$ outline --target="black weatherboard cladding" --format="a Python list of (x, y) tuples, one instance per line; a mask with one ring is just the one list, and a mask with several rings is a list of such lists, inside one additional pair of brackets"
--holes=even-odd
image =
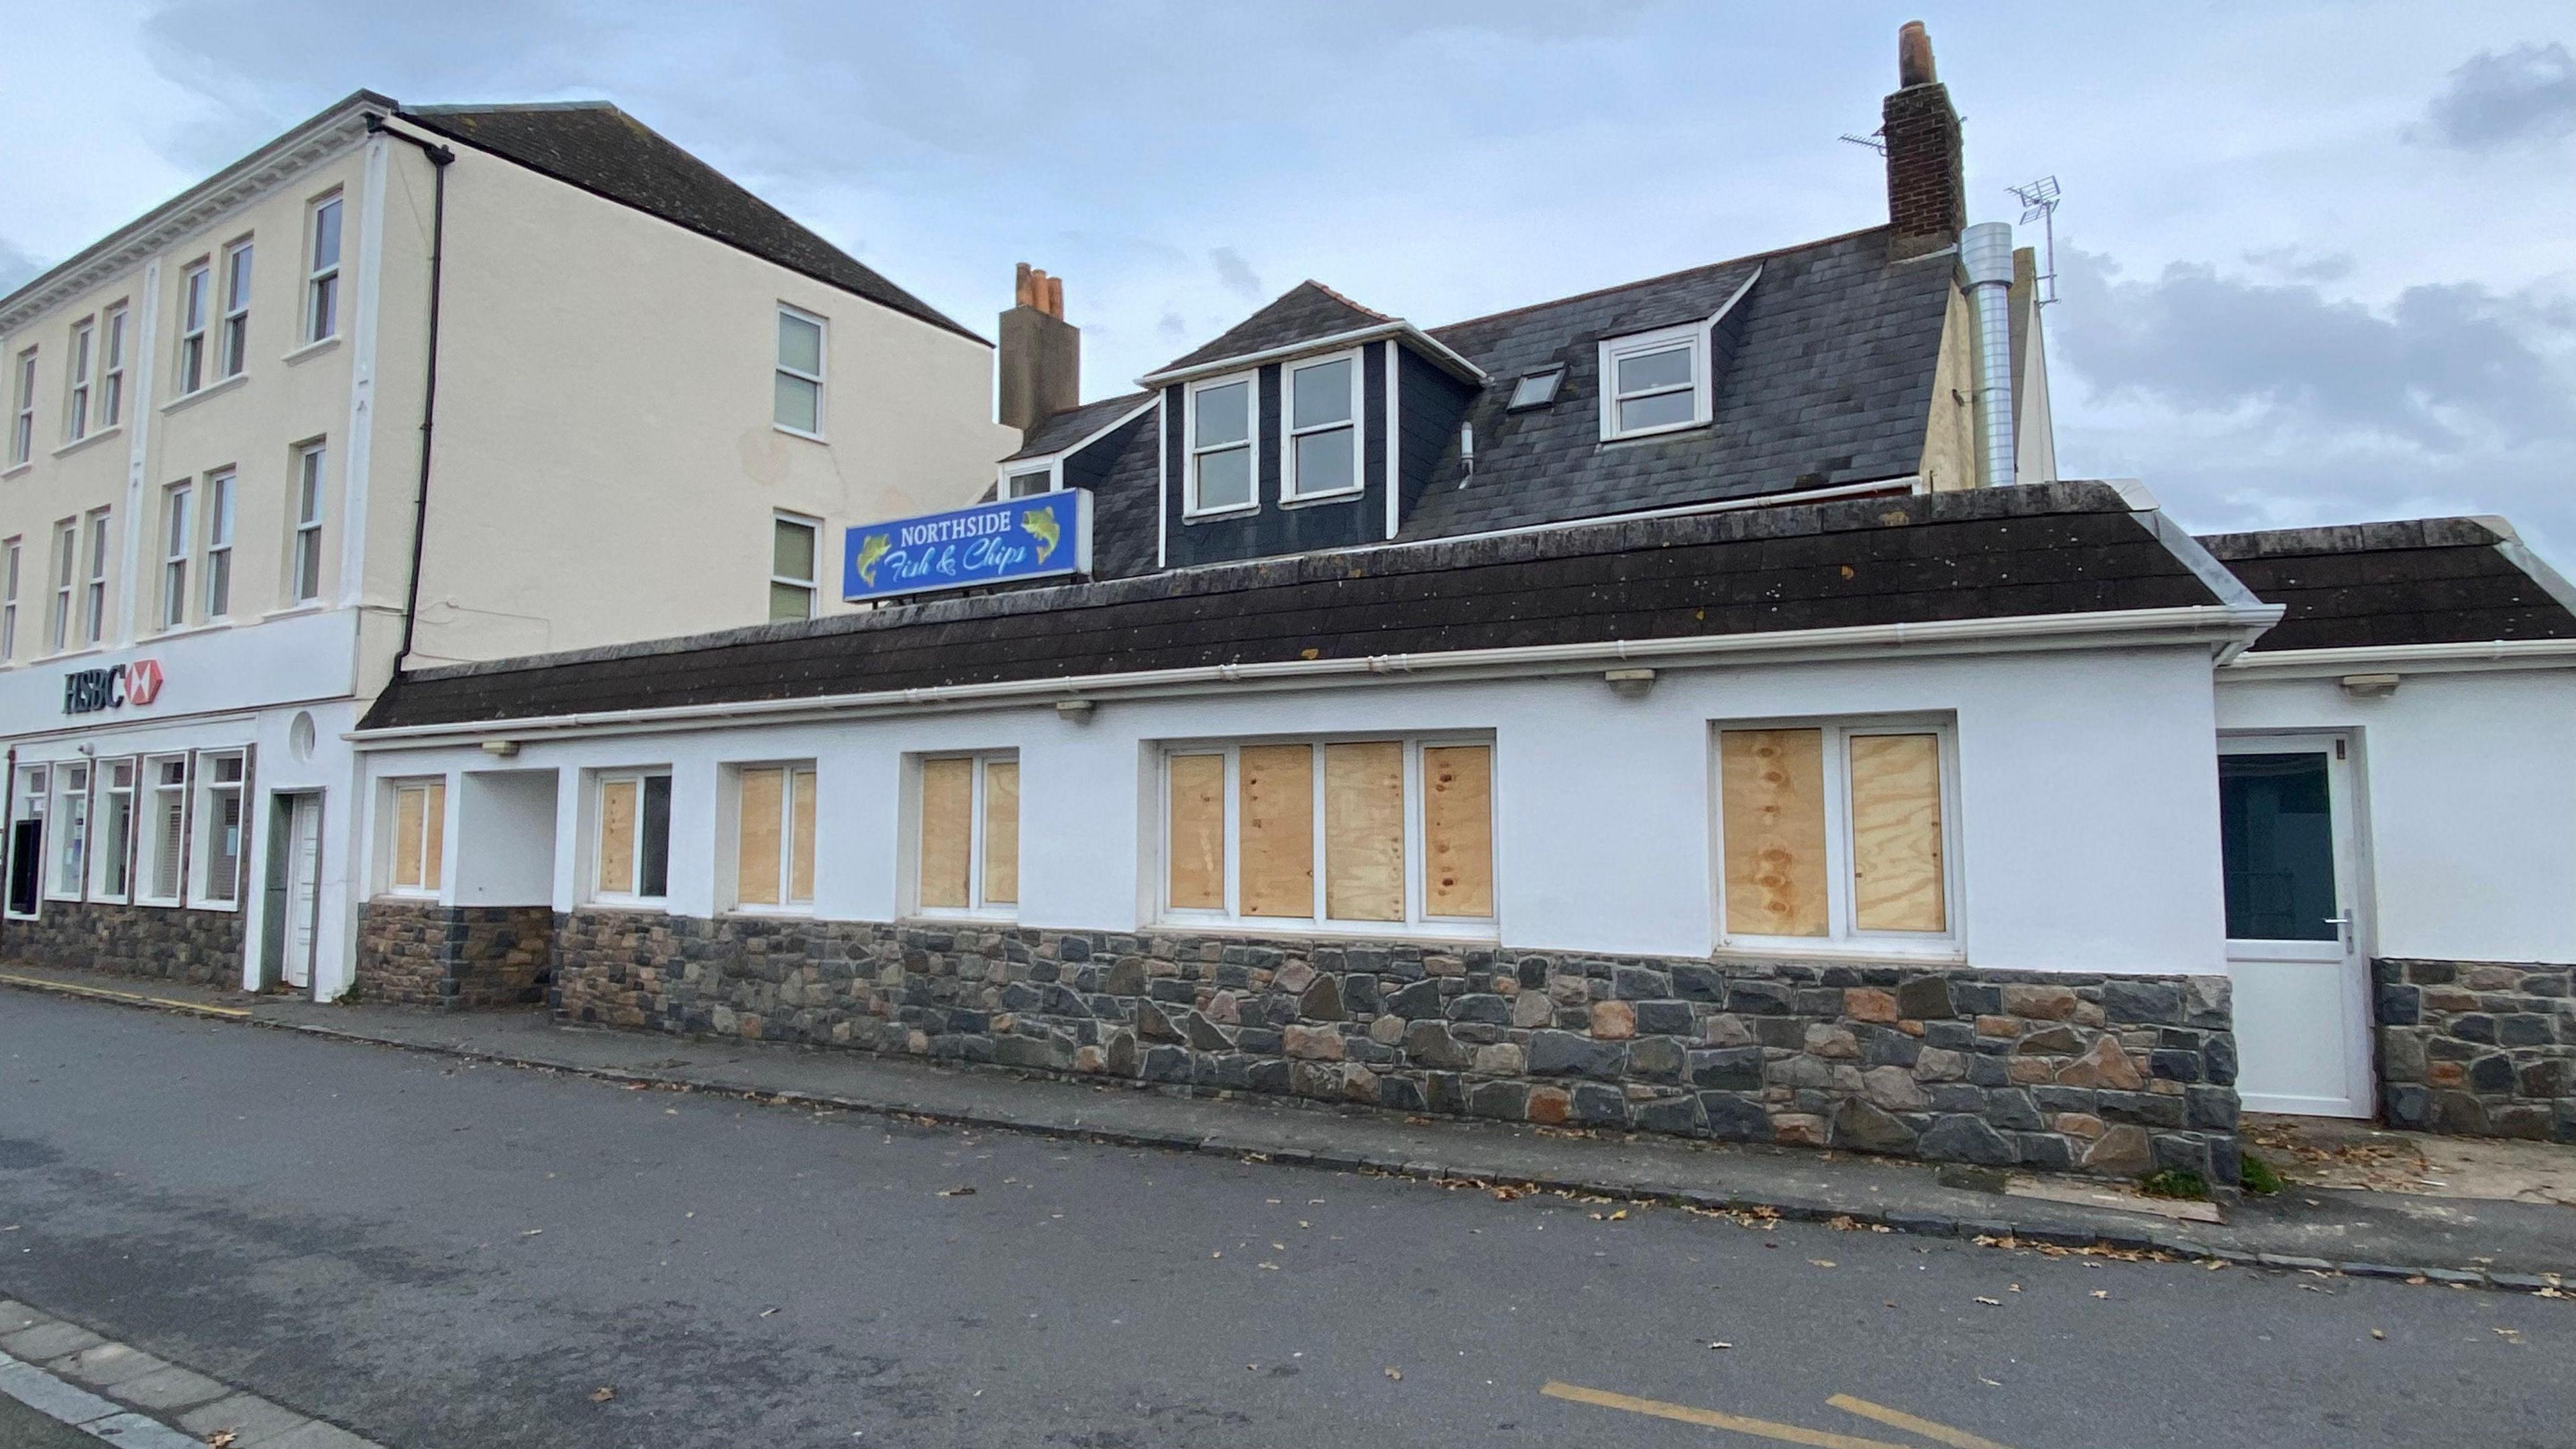
[(964, 337), (982, 339), (776, 209), (696, 157), (605, 101), (556, 104), (416, 107), (401, 112), (406, 121), (675, 224)]
[(1479, 391), (1451, 376), (1408, 347), (1400, 351), (1398, 417), (1403, 517), (1414, 517), (1435, 474), (1441, 474), (1446, 460), (1450, 487), (1473, 480), (1456, 464), (1461, 424)]
[[(1256, 451), (1259, 507), (1258, 511), (1192, 520), (1185, 517), (1183, 480), (1188, 450), (1175, 434), (1173, 484), (1164, 506), (1166, 554), (1170, 567), (1186, 567), (1381, 542), (1386, 537), (1383, 462), (1384, 388), (1380, 344), (1362, 348), (1362, 489), (1355, 495), (1283, 505), (1285, 439), (1282, 365), (1274, 364), (1259, 368), (1259, 418)], [(1169, 392), (1175, 420), (1187, 416), (1178, 399), (1188, 384)]]
[(2576, 638), (2576, 614), (2567, 584), (2526, 550), (2512, 530), (2499, 519), (2456, 517), (2204, 536), (2201, 542), (2264, 601), (2284, 605), (2288, 613), (2255, 647), (2262, 651)]
[(2101, 484), (2062, 484), (1747, 510), (1283, 559), (919, 605), (566, 656), (451, 667), (398, 677), (367, 714), (369, 729), (1306, 659), (1337, 659), (1535, 645), (1734, 635), (1841, 627), (2244, 602), (2241, 590), (2220, 595), (2157, 530), (2166, 526)]

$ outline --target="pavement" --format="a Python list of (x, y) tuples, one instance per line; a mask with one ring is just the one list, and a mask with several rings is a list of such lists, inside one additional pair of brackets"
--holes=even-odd
[[(630, 1081), (33, 992), (0, 992), (0, 1294), (394, 1449), (703, 1449), (703, 1445), (1388, 1446), (1583, 1442), (1609, 1449), (1773, 1444), (2138, 1449), (2201, 1444), (2562, 1447), (2576, 1408), (2576, 1306), (2538, 1296), (2020, 1242), (2016, 1247), (1582, 1192), (1564, 1194), (1155, 1148)], [(835, 1057), (652, 1042), (662, 1073), (845, 1068)], [(1245, 1106), (1083, 1090), (1087, 1113), (1177, 1106), (1237, 1124)], [(1571, 1147), (1591, 1172), (1646, 1161), (1631, 1143), (1521, 1139), (1533, 1158)], [(650, 1040), (551, 1032), (564, 1058)], [(435, 1023), (470, 1040), (503, 1024), (469, 1017)], [(1362, 1124), (1324, 1120), (1303, 1127), (1321, 1139)], [(980, 1090), (983, 1075), (925, 1075)]]
[[(1232, 1094), (1087, 1083), (801, 1047), (562, 1027), (540, 1012), (435, 1012), (406, 1007), (329, 1004), (14, 964), (0, 970), (0, 986), (44, 989), (472, 1060), (906, 1118), (1301, 1166), (1533, 1188), (1809, 1221), (1845, 1220), (1909, 1233), (2109, 1248), (2296, 1271), (2314, 1269), (2547, 1293), (2576, 1292), (2576, 1209), (2512, 1191), (2576, 1164), (2576, 1151), (2544, 1144), (2473, 1143), (2278, 1118), (2249, 1118), (2249, 1134), (2293, 1180), (2289, 1192), (2243, 1200), (2219, 1212), (2158, 1201), (2096, 1179), (1996, 1172), (1865, 1156), (1421, 1117)], [(2454, 1194), (2386, 1191), (2381, 1175), (2347, 1173), (2319, 1142), (2396, 1141), (2419, 1155), (2500, 1155), (2513, 1170), (2494, 1175), (2461, 1170)], [(2219, 1221), (2178, 1220), (2193, 1209)]]

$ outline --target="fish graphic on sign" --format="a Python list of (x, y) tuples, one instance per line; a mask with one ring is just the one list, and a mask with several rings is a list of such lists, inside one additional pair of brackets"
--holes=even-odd
[(1033, 510), (1021, 514), (1020, 527), (1038, 541), (1037, 556), (1038, 563), (1045, 563), (1060, 541), (1061, 535), (1060, 525), (1051, 511)]
[(863, 537), (855, 565), (857, 572), (871, 586), (875, 585), (874, 567), (890, 550), (890, 535), (882, 533), (872, 533)]

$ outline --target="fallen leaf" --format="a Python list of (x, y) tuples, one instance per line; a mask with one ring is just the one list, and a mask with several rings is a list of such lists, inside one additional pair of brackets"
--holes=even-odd
[(2107, 1299), (2109, 1295), (2107, 1290), (2092, 1290), (2090, 1296), (2096, 1299)]
[(943, 1198), (969, 1196), (976, 1194), (977, 1189), (970, 1185), (955, 1187), (939, 1191), (936, 1195)]
[(2384, 1330), (2375, 1328), (2370, 1331), (2370, 1336), (2375, 1340), (2384, 1340), (2386, 1337)]
[(520, 1236), (525, 1237), (530, 1237), (541, 1235), (545, 1230), (541, 1228), (523, 1230)]
[(780, 1310), (775, 1307), (770, 1307), (762, 1310), (757, 1317), (765, 1318), (777, 1314)]
[(1401, 1381), (1403, 1376), (1399, 1368), (1389, 1367), (1383, 1371), (1386, 1378), (1392, 1381)]
[(1712, 1350), (1731, 1350), (1734, 1346), (1731, 1342), (1723, 1341), (1713, 1341), (1708, 1344), (1708, 1348)]
[(2001, 1306), (2001, 1301), (1995, 1298), (1979, 1296), (1974, 1301), (1979, 1304), (1990, 1306)]
[(593, 1391), (589, 1397), (592, 1402), (597, 1403), (609, 1402), (615, 1398), (615, 1392), (612, 1387), (603, 1385)]
[(1279, 1265), (1275, 1263), (1265, 1261), (1257, 1264), (1257, 1267), (1262, 1270), (1279, 1271)]
[(1626, 1219), (1629, 1215), (1628, 1210), (1623, 1208), (1615, 1211), (1611, 1213), (1608, 1220), (1613, 1221), (1618, 1221)]
[(1837, 1264), (1834, 1260), (1817, 1258), (1808, 1260), (1812, 1266), (1828, 1269), (1836, 1268)]
[(216, 1431), (208, 1436), (205, 1442), (214, 1449), (226, 1449), (235, 1442), (238, 1433), (230, 1428)]

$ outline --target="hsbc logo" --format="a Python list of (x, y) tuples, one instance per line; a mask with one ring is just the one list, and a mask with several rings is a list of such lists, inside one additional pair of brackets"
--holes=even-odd
[(74, 671), (65, 675), (64, 714), (76, 715), (118, 708), (128, 705), (146, 706), (154, 702), (164, 682), (164, 671), (156, 660), (148, 658), (110, 667)]

